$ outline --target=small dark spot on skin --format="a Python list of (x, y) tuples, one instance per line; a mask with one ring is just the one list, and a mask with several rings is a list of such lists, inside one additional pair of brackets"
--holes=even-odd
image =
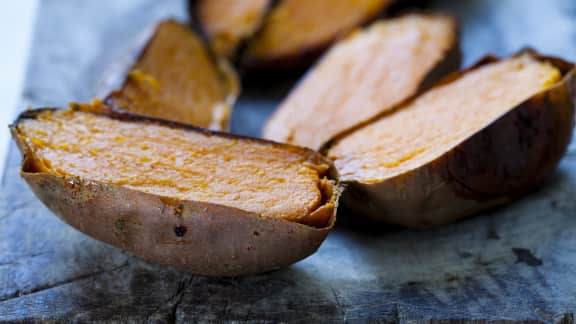
[(175, 227), (174, 228), (174, 232), (177, 237), (182, 237), (186, 234), (187, 230), (186, 226), (180, 225)]
[(124, 233), (126, 225), (126, 223), (125, 219), (121, 218), (119, 218), (114, 222), (114, 226), (115, 230), (119, 233)]
[(536, 266), (540, 266), (543, 264), (542, 260), (534, 256), (530, 250), (523, 248), (512, 248), (512, 250), (517, 258), (516, 263), (524, 263), (529, 266), (536, 267)]
[(255, 248), (252, 246), (248, 246), (247, 249), (249, 251), (253, 250)]
[(254, 231), (253, 234), (254, 236), (258, 236), (261, 234), (257, 231)]

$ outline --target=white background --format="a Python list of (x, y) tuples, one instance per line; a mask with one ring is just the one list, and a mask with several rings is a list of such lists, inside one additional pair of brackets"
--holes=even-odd
[(12, 121), (16, 114), (18, 103), (21, 97), (30, 46), (32, 38), (38, 0), (5, 0), (0, 2), (0, 45), (0, 89), (0, 171), (3, 172), (9, 145), (9, 137), (8, 126)]

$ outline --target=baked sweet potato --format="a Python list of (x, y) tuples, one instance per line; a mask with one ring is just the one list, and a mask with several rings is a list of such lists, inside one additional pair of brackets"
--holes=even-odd
[(228, 0), (190, 0), (189, 5), (190, 13), (195, 23), (207, 37), (216, 53), (227, 58), (234, 59), (238, 53), (239, 48), (248, 40), (252, 37), (262, 24), (265, 16), (274, 1), (270, 0), (244, 0), (240, 1)]
[(359, 26), (367, 23), (376, 18), (392, 4), (393, 0), (284, 0), (272, 1), (256, 0), (240, 1), (214, 0), (190, 0), (189, 5), (192, 18), (212, 43), (216, 51), (229, 57), (234, 57), (238, 54), (238, 61), (243, 68), (248, 70), (271, 69), (275, 70), (305, 67), (335, 40)]
[(190, 126), (114, 111), (101, 114), (103, 107), (89, 107), (98, 113), (78, 110), (44, 109), (24, 112), (11, 127), (12, 134), (24, 157), (21, 174), (39, 199), (66, 223), (95, 238), (126, 250), (145, 259), (203, 275), (231, 276), (263, 272), (287, 266), (313, 253), (319, 246), (333, 226), (339, 192), (335, 181), (327, 176), (329, 162), (319, 154), (302, 148), (255, 139), (214, 132)]
[(342, 201), (358, 213), (373, 219), (413, 227), (420, 227), (446, 223), (471, 215), (486, 208), (510, 201), (536, 188), (556, 167), (570, 141), (574, 124), (574, 113), (576, 86), (574, 65), (556, 58), (541, 56), (532, 51), (525, 51), (507, 59), (486, 58), (470, 69), (451, 75), (421, 95), (400, 105), (397, 111), (380, 117), (338, 138), (328, 149), (327, 154), (334, 162), (342, 181), (349, 184)]
[(369, 27), (336, 44), (307, 75), (303, 81), (291, 92), (266, 124), (263, 133), (264, 137), (272, 140), (304, 146), (317, 150), (337, 134), (392, 108), (397, 104), (409, 97), (431, 81), (459, 68), (460, 60), (456, 22), (452, 17), (440, 14), (427, 15), (419, 14), (411, 14), (398, 18), (376, 22)]
[(376, 18), (391, 4), (392, 0), (281, 0), (270, 11), (261, 28), (249, 42), (242, 58), (242, 65), (248, 69), (269, 68), (290, 68), (306, 66), (335, 40), (362, 25)]
[[(230, 65), (224, 60), (216, 57), (202, 39), (186, 26), (175, 21), (167, 20), (159, 23), (145, 45), (139, 52), (133, 64), (126, 64), (128, 71), (121, 69), (122, 83), (120, 89), (113, 91), (106, 96), (105, 103), (116, 109), (128, 111), (136, 114), (180, 122), (216, 130), (227, 129), (232, 107), (238, 95), (239, 89), (237, 77)], [(112, 84), (105, 87), (110, 88)]]

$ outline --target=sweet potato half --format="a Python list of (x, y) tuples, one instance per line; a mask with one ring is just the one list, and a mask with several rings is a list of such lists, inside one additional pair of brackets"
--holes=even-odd
[(473, 214), (483, 209), (510, 201), (536, 188), (554, 170), (565, 151), (572, 135), (576, 88), (574, 64), (555, 58), (541, 56), (531, 51), (525, 51), (507, 59), (486, 58), (468, 70), (451, 75), (421, 95), (399, 106), (395, 112), (384, 115), (337, 139), (326, 153), (334, 162), (342, 181), (349, 184), (342, 200), (355, 210), (374, 219), (412, 227), (420, 227), (450, 222)]
[(402, 17), (380, 21), (336, 44), (307, 75), (304, 79), (288, 96), (265, 125), (263, 133), (264, 137), (272, 140), (304, 146), (317, 150), (338, 134), (391, 108), (412, 95), (422, 87), (448, 73), (458, 69), (460, 61), (456, 22), (452, 17), (440, 14), (411, 14)]
[[(187, 26), (172, 20), (167, 20), (159, 23), (132, 63), (125, 64), (117, 74), (121, 74), (122, 86), (106, 95), (105, 102), (115, 109), (128, 111), (137, 114), (174, 121), (216, 130), (227, 130), (232, 107), (238, 95), (239, 85), (236, 74), (229, 64), (224, 60), (216, 57), (202, 39)], [(107, 89), (113, 86), (107, 84)]]
[(237, 54), (237, 59), (242, 67), (249, 70), (262, 69), (283, 69), (306, 66), (335, 40), (356, 28), (376, 18), (392, 4), (393, 0), (277, 0), (252, 0), (240, 1), (218, 0), (189, 0), (191, 16), (213, 45), (217, 52), (233, 57)]
[(207, 37), (215, 52), (220, 55), (231, 59), (235, 58), (238, 53), (239, 49), (246, 41), (250, 39), (263, 23), (264, 18), (274, 1), (270, 0), (244, 0), (240, 1), (230, 0), (189, 0), (189, 8), (192, 18), (195, 23)]
[(306, 66), (314, 59), (336, 39), (345, 35), (356, 28), (374, 19), (390, 6), (393, 0), (280, 0), (269, 13), (261, 28), (247, 46), (242, 58), (242, 65), (249, 68), (292, 67)]
[(21, 174), (39, 199), (66, 223), (95, 238), (126, 250), (144, 259), (204, 275), (230, 276), (264, 272), (286, 266), (308, 256), (316, 250), (333, 226), (339, 192), (334, 180), (328, 177), (329, 162), (319, 154), (306, 149), (206, 130), (114, 111), (104, 114), (77, 110), (43, 109), (24, 112), (11, 127), (13, 136), (24, 157)]

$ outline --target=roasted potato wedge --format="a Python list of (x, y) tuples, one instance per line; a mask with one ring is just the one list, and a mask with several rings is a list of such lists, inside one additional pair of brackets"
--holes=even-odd
[(252, 37), (262, 24), (267, 13), (273, 2), (272, 0), (245, 0), (241, 1), (227, 0), (189, 0), (189, 9), (193, 20), (210, 42), (215, 52), (220, 55), (231, 59), (235, 59), (240, 47), (248, 40)]
[(555, 58), (541, 56), (532, 51), (524, 51), (508, 59), (487, 58), (468, 70), (451, 75), (424, 93), (400, 105), (395, 112), (384, 115), (336, 139), (328, 149), (327, 154), (333, 161), (342, 181), (349, 184), (342, 201), (359, 214), (373, 219), (410, 227), (421, 227), (451, 222), (514, 199), (536, 188), (554, 171), (570, 141), (574, 124), (574, 113), (576, 86), (574, 64)]
[(439, 79), (443, 75), (458, 69), (460, 61), (456, 22), (452, 17), (440, 14), (412, 14), (397, 18), (379, 21), (341, 41), (331, 48), (327, 53), (288, 96), (265, 125), (263, 133), (264, 137), (273, 140), (307, 147), (318, 150), (339, 133), (392, 108), (397, 104), (411, 96), (431, 81)]
[(242, 57), (242, 66), (248, 69), (293, 68), (307, 66), (313, 60), (336, 39), (347, 34), (357, 27), (367, 23), (376, 18), (392, 4), (393, 0), (280, 0), (269, 12), (261, 28), (247, 45)]
[(313, 253), (324, 239), (334, 224), (339, 191), (334, 179), (328, 177), (329, 161), (317, 153), (302, 148), (255, 139), (214, 132), (181, 124), (115, 111), (106, 111), (104, 106), (89, 107), (94, 111), (51, 109), (34, 110), (23, 113), (11, 127), (12, 134), (24, 157), (21, 174), (39, 199), (66, 223), (95, 238), (128, 251), (144, 259), (198, 274), (217, 276), (232, 276), (264, 272), (287, 266)]
[[(131, 63), (123, 64), (117, 68), (116, 72), (112, 72), (113, 78), (109, 78), (101, 92), (106, 98), (104, 102), (115, 109), (128, 111), (136, 114), (185, 123), (215, 130), (227, 130), (232, 107), (239, 93), (239, 83), (235, 72), (228, 62), (215, 56), (201, 38), (187, 26), (172, 20), (165, 20), (156, 25), (152, 33), (147, 33), (145, 46), (139, 46), (140, 50)], [(120, 75), (121, 88), (115, 88), (117, 75)]]

